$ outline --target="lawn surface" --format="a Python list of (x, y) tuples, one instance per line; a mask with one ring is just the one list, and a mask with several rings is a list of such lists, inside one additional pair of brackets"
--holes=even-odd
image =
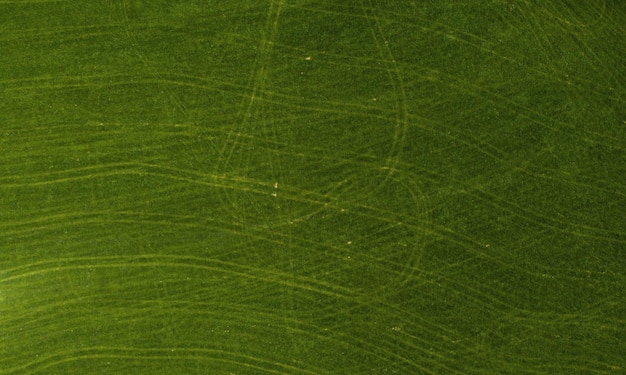
[(626, 21), (626, 3), (617, 0), (333, 1), (17, 0), (0, 3), (0, 375), (51, 374), (615, 374), (626, 372)]

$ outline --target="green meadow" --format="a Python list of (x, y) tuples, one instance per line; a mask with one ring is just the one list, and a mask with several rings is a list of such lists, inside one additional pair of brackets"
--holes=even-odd
[(217, 1), (184, 0), (0, 0), (0, 375), (65, 374), (623, 374), (626, 367), (626, 3), (618, 0), (349, 0), (345, 1), (263, 0)]

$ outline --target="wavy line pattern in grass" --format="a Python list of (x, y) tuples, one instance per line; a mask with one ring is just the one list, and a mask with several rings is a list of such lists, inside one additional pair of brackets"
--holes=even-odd
[(148, 2), (121, 0), (105, 2), (0, 1), (0, 84), (0, 375), (89, 373), (414, 374), (491, 374), (618, 373), (624, 371), (624, 227), (626, 71), (614, 67), (623, 65), (626, 9), (613, 0), (592, 2), (507, 0), (485, 2), (329, 1)]

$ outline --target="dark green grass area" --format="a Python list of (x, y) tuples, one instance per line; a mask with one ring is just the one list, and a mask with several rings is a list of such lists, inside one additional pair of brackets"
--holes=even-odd
[(374, 1), (25, 1), (0, 1), (0, 375), (45, 374), (615, 374), (626, 372), (626, 48), (626, 4), (612, 0)]

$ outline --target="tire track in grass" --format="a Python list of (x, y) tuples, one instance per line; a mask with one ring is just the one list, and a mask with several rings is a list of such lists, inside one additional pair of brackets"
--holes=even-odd
[[(450, 345), (449, 349), (455, 353), (462, 353), (467, 359), (463, 361), (464, 367), (482, 368), (485, 355), (492, 354), (493, 347), (489, 348), (482, 348), (483, 336), (490, 332), (485, 332), (475, 336), (469, 336), (457, 331), (451, 326), (442, 325), (432, 322), (433, 325), (438, 327), (443, 331), (441, 338)], [(461, 284), (453, 279), (444, 279), (463, 296), (463, 300), (471, 303), (467, 311), (486, 309), (492, 313), (505, 317), (509, 317), (519, 315), (528, 316), (531, 321), (542, 316), (542, 312), (522, 309), (514, 306), (501, 305), (490, 303), (490, 295), (495, 298), (494, 290), (481, 292), (475, 287), (468, 288), (466, 283)], [(398, 310), (397, 319), (398, 325), (392, 329), (397, 334), (406, 336), (408, 345), (415, 336), (412, 332), (424, 332), (424, 323), (427, 327), (432, 319), (422, 318), (407, 311), (402, 312), (401, 307), (389, 305), (390, 309)], [(562, 327), (552, 318), (548, 317), (543, 323), (566, 333), (566, 327)], [(556, 316), (570, 316), (572, 321), (577, 321), (579, 325), (581, 314), (556, 314)], [(490, 360), (498, 362), (502, 366), (508, 365), (506, 360), (495, 357)], [(510, 300), (512, 296), (500, 296), (502, 301)], [(596, 319), (590, 316), (586, 317), (590, 320)], [(509, 326), (518, 326), (514, 322)], [(407, 319), (410, 315), (414, 319)], [(456, 363), (456, 356), (452, 363)], [(466, 368), (463, 373), (468, 372)]]
[[(292, 6), (298, 9), (345, 18), (353, 18), (359, 21), (364, 21), (364, 26), (370, 36), (365, 40), (373, 45), (374, 57), (361, 57), (349, 54), (340, 55), (317, 52), (321, 56), (327, 57), (326, 61), (317, 60), (333, 66), (334, 61), (346, 61), (337, 65), (344, 67), (357, 67), (363, 69), (380, 71), (386, 75), (386, 80), (391, 86), (390, 92), (391, 99), (394, 103), (390, 113), (384, 111), (370, 105), (362, 105), (351, 103), (351, 98), (346, 98), (342, 101), (320, 101), (319, 106), (312, 107), (310, 103), (315, 103), (315, 99), (307, 100), (307, 104), (310, 109), (323, 112), (331, 112), (342, 113), (360, 116), (364, 114), (369, 116), (371, 112), (376, 113), (380, 111), (379, 119), (390, 123), (389, 135), (391, 140), (388, 145), (381, 145), (387, 148), (384, 152), (378, 165), (373, 165), (370, 173), (379, 175), (376, 182), (365, 186), (357, 186), (357, 179), (365, 179), (360, 176), (354, 176), (354, 181), (344, 185), (340, 191), (331, 186), (331, 190), (336, 190), (335, 194), (348, 196), (349, 188), (357, 189), (355, 196), (384, 194), (383, 190), (390, 177), (396, 173), (397, 166), (401, 161), (409, 120), (409, 112), (403, 78), (383, 31), (378, 17), (371, 6), (367, 6), (366, 2), (362, 3), (346, 12), (327, 9)], [(284, 46), (295, 51), (299, 47)], [(355, 85), (360, 82), (350, 82)], [(367, 144), (359, 146), (366, 148)], [(371, 176), (366, 178), (375, 180)]]
[(0, 370), (0, 374), (36, 374), (46, 370), (50, 370), (58, 366), (81, 361), (102, 361), (105, 368), (113, 361), (121, 359), (133, 361), (147, 362), (162, 361), (190, 361), (207, 363), (207, 365), (220, 363), (236, 366), (244, 371), (258, 371), (269, 374), (283, 374), (287, 373), (315, 375), (321, 372), (304, 369), (290, 364), (267, 360), (263, 358), (232, 351), (215, 349), (178, 347), (166, 348), (151, 348), (94, 346), (75, 350), (57, 351), (52, 354), (42, 355), (38, 359), (7, 370)]
[(257, 280), (268, 283), (282, 285), (341, 299), (350, 297), (354, 294), (350, 289), (318, 279), (275, 271), (265, 268), (257, 267), (210, 258), (204, 258), (195, 256), (181, 255), (141, 254), (142, 255), (87, 257), (75, 257), (46, 261), (40, 261), (4, 270), (5, 275), (0, 279), (0, 283), (5, 283), (25, 278), (76, 269), (121, 268), (156, 268), (163, 267), (186, 268), (226, 274), (238, 278)]
[[(375, 162), (371, 166), (385, 175), (376, 183), (358, 188), (355, 192), (360, 196), (366, 195), (371, 196), (379, 195), (382, 201), (396, 198), (385, 198), (385, 190), (391, 183), (395, 189), (405, 189), (412, 197), (412, 203), (421, 205), (419, 198), (421, 194), (414, 181), (409, 182), (411, 186), (406, 185), (407, 181), (402, 182), (395, 176), (402, 157), (402, 150), (404, 146), (409, 117), (406, 94), (402, 77), (382, 30), (379, 19), (371, 13), (373, 9), (371, 3), (367, 6), (363, 1), (360, 6), (363, 18), (367, 20), (373, 41), (379, 54), (378, 62), (382, 61), (385, 66), (384, 69), (394, 89), (396, 95), (395, 116), (388, 118), (394, 122), (392, 142), (382, 165)], [(396, 265), (400, 267), (400, 271), (394, 270), (389, 272), (390, 278), (377, 287), (377, 291), (367, 290), (362, 292), (369, 293), (376, 293), (395, 288), (400, 288), (414, 276), (419, 264), (420, 251), (419, 244), (411, 244), (411, 249), (401, 249), (397, 251), (406, 251), (407, 259), (405, 264), (397, 264), (393, 261), (389, 260), (389, 266)], [(340, 183), (326, 194), (336, 204), (344, 206), (353, 215), (363, 215), (362, 207), (355, 200), (343, 201), (342, 197), (345, 189), (339, 189)], [(370, 252), (378, 250), (362, 248), (363, 254), (358, 255), (368, 258), (371, 263), (380, 266), (387, 263), (386, 256), (378, 257)], [(358, 239), (365, 247), (370, 240), (364, 237)], [(424, 207), (417, 207), (417, 211), (424, 213), (429, 211)], [(398, 220), (390, 219), (392, 228), (398, 225)], [(385, 212), (382, 210), (378, 212), (386, 215), (395, 216), (392, 211)], [(382, 216), (372, 215), (373, 219), (378, 222)], [(319, 208), (328, 207), (328, 202)], [(378, 230), (386, 231), (385, 226)], [(371, 232), (372, 237), (377, 234)], [(375, 213), (378, 210), (372, 207)]]
[(34, 45), (54, 43), (66, 43), (72, 41), (81, 41), (88, 40), (94, 37), (110, 37), (117, 34), (119, 27), (117, 24), (99, 24), (97, 25), (62, 26), (46, 28), (20, 29), (18, 34), (5, 34), (2, 29), (0, 31), (3, 35), (0, 38), (3, 41), (32, 43)]
[(393, 129), (393, 140), (382, 169), (386, 171), (386, 175), (371, 194), (381, 193), (380, 192), (393, 174), (396, 173), (396, 169), (401, 159), (405, 143), (406, 135), (409, 124), (409, 117), (408, 100), (403, 77), (382, 28), (379, 17), (370, 13), (376, 11), (369, 0), (361, 0), (361, 10), (368, 22), (373, 41), (376, 45), (380, 60), (384, 64), (388, 77), (396, 96), (396, 110), (395, 123)]
[[(370, 343), (365, 339), (345, 333), (341, 327), (327, 327), (308, 323), (308, 319), (304, 321), (298, 319), (288, 318), (292, 327), (285, 325), (291, 332), (311, 337), (318, 341), (321, 341), (342, 347), (347, 352), (356, 351), (362, 351), (381, 360), (386, 360), (398, 362), (404, 362), (418, 368), (412, 361), (412, 355), (403, 356), (383, 348), (378, 344)], [(245, 325), (258, 323), (258, 327), (264, 326), (266, 322), (274, 321), (278, 312), (274, 310), (269, 310), (257, 317), (255, 310), (251, 310), (249, 305), (241, 306), (240, 315), (235, 315), (233, 321), (233, 313), (215, 312), (215, 317), (211, 317), (210, 321), (221, 321), (236, 330), (243, 330), (245, 326), (236, 329), (237, 322), (245, 322)], [(138, 309), (136, 314), (131, 311), (124, 315), (115, 314), (116, 320), (119, 324), (130, 319), (140, 319), (146, 311), (156, 311), (150, 305), (156, 303), (160, 306), (164, 303), (171, 307), (177, 301), (149, 301), (141, 300), (134, 304)], [(30, 313), (39, 316), (49, 315), (48, 311), (57, 311), (59, 307), (64, 307), (64, 311), (75, 311), (70, 306), (81, 306), (87, 301), (79, 296), (78, 299), (58, 301), (51, 305), (45, 305), (37, 304), (37, 311), (30, 310)], [(187, 299), (178, 303), (187, 306), (198, 306), (198, 308), (187, 308), (182, 312), (189, 312), (195, 315), (194, 320), (201, 319), (206, 319), (212, 314), (207, 312), (207, 308), (201, 306), (212, 306), (206, 303), (190, 303)], [(170, 308), (171, 312), (180, 318), (184, 318), (186, 314), (176, 314), (178, 309)], [(434, 347), (433, 343), (426, 342), (423, 346)], [(80, 327), (81, 323), (77, 321), (73, 326)], [(130, 301), (124, 300), (123, 305), (127, 306)], [(123, 298), (123, 295), (115, 294), (116, 298)], [(106, 296), (98, 295), (98, 300)], [(22, 315), (21, 320), (29, 318)], [(279, 325), (271, 329), (281, 328)], [(221, 303), (220, 308), (225, 307)], [(102, 313), (98, 310), (93, 311), (95, 312)], [(31, 326), (33, 321), (29, 319)], [(229, 318), (224, 317), (225, 313)], [(103, 301), (107, 305), (111, 304)], [(436, 367), (436, 363), (431, 364)], [(133, 310), (132, 306), (129, 310)]]
[[(286, 229), (283, 234), (276, 234), (281, 239), (273, 239), (267, 236), (264, 231), (278, 226), (287, 226), (292, 222), (274, 223), (269, 226), (250, 227), (244, 232), (239, 232), (245, 229), (237, 224), (219, 219), (201, 218), (194, 215), (152, 214), (128, 211), (118, 211), (114, 213), (108, 213), (104, 211), (100, 213), (94, 211), (87, 213), (75, 213), (75, 219), (71, 222), (80, 223), (90, 222), (121, 223), (142, 223), (156, 225), (179, 225), (202, 228), (209, 226), (239, 236), (273, 242), (277, 246), (287, 242), (293, 248), (293, 241), (313, 245), (306, 237), (294, 236)], [(119, 166), (132, 167), (128, 172), (132, 174), (138, 173), (177, 180), (185, 184), (189, 183), (202, 185), (206, 184), (212, 188), (217, 186), (238, 191), (242, 189), (248, 192), (260, 195), (267, 193), (262, 190), (255, 188), (256, 182), (234, 179), (235, 184), (231, 185), (227, 179), (220, 179), (218, 175), (211, 177), (193, 171), (163, 167), (141, 163), (122, 163), (113, 166), (115, 175), (119, 174)], [(406, 221), (410, 224), (420, 225), (413, 216), (404, 216), (393, 218), (398, 214), (373, 207), (363, 206), (351, 208), (351, 214), (374, 220), (385, 226), (392, 228), (398, 225), (399, 221)], [(311, 198), (303, 200), (300, 191), (285, 190), (285, 199), (313, 204), (321, 210), (327, 208), (340, 211), (343, 203), (327, 199), (323, 194), (314, 199), (312, 195), (308, 194)], [(55, 214), (51, 216), (41, 217), (34, 221), (25, 221), (13, 230), (12, 234), (19, 234), (19, 227), (25, 227), (26, 232), (35, 223), (41, 228), (53, 229), (58, 222), (66, 224), (70, 216), (63, 214)], [(413, 273), (416, 265), (419, 261), (420, 252), (412, 244), (411, 251), (412, 257), (406, 261), (414, 266), (409, 267), (391, 262), (388, 266), (402, 266), (399, 276), (404, 280), (409, 279), (409, 275), (400, 276), (403, 272)], [(93, 173), (94, 167), (88, 167), (83, 170), (89, 172), (87, 176), (73, 177), (77, 179), (92, 178), (100, 174)], [(411, 187), (405, 187), (422, 211), (425, 211)], [(72, 181), (72, 177), (42, 181), (46, 184)], [(361, 254), (381, 264), (386, 263), (383, 259), (379, 259), (370, 254)], [(330, 243), (325, 245), (340, 249), (334, 245)], [(389, 274), (394, 275), (400, 271), (395, 270)], [(238, 182), (243, 182), (245, 186), (240, 186)], [(217, 178), (225, 183), (216, 182)], [(208, 177), (211, 181), (203, 181)], [(104, 173), (105, 178), (110, 174)], [(47, 172), (44, 176), (51, 175)], [(137, 166), (143, 167), (137, 170)], [(244, 187), (250, 183), (249, 187)]]
[[(496, 160), (501, 161), (503, 157), (503, 152), (476, 138), (469, 134), (461, 133), (455, 130), (456, 135), (439, 129), (433, 124), (427, 125), (425, 124), (433, 121), (413, 115), (409, 116), (420, 128), (451, 139), (488, 156)], [(342, 103), (336, 102), (320, 102), (320, 106), (333, 104), (327, 108), (322, 107), (300, 106), (280, 100), (267, 98), (267, 95), (259, 95), (256, 101), (302, 110), (310, 110), (341, 114), (354, 114), (384, 120), (394, 120), (394, 116), (388, 116), (383, 114), (365, 113), (361, 112), (370, 108), (366, 106), (350, 105), (344, 109), (339, 108)], [(232, 93), (241, 87), (234, 86), (230, 89), (226, 88), (233, 85), (227, 82), (219, 82), (222, 88), (213, 86), (202, 78), (187, 75), (171, 74), (171, 78), (156, 79), (152, 77), (132, 82), (135, 84), (141, 83), (150, 84), (155, 83), (182, 86), (225, 93)], [(256, 137), (252, 134), (238, 133), (238, 144), (244, 138), (248, 138), (251, 143), (245, 147), (250, 147), (264, 142), (268, 145), (280, 144), (282, 148), (289, 147), (284, 143), (277, 143), (277, 137), (273, 140), (266, 138)], [(50, 85), (49, 87), (57, 89), (86, 86), (86, 84), (78, 82), (74, 84), (66, 82), (73, 80), (69, 77), (61, 84)], [(131, 83), (130, 77), (125, 80), (117, 82), (102, 82), (103, 86), (126, 85)], [(36, 86), (41, 88), (41, 84), (37, 80), (34, 85), (26, 87), (22, 85), (14, 89), (22, 90)], [(297, 118), (280, 118), (275, 121), (295, 121)], [(288, 101), (297, 98), (292, 96), (281, 96)], [(196, 79), (198, 83), (193, 82), (188, 79)], [(274, 96), (282, 95), (275, 93), (270, 93)], [(269, 151), (279, 152), (270, 148)], [(396, 160), (396, 165), (402, 161)], [(100, 76), (91, 76), (95, 79)], [(322, 153), (320, 157), (326, 157)], [(257, 140), (255, 144), (252, 140)], [(301, 150), (300, 154), (305, 154)]]
[[(599, 3), (593, 2), (575, 4), (578, 6), (589, 6), (586, 8), (576, 8), (566, 3), (546, 3), (541, 9), (544, 16), (552, 20), (556, 20), (561, 23), (561, 31), (563, 35), (573, 37), (581, 46), (581, 54), (595, 61), (590, 65), (597, 73), (608, 74), (613, 82), (620, 82), (619, 75), (619, 69), (604, 69), (606, 61), (595, 52), (596, 48), (588, 43), (585, 37), (590, 36), (592, 31), (599, 31), (612, 26), (608, 21), (610, 21), (611, 12), (615, 11), (614, 4), (609, 8), (606, 0)], [(551, 35), (546, 32), (541, 24), (542, 20), (538, 16), (535, 22), (536, 27), (531, 28), (532, 30), (541, 29), (545, 35)], [(615, 30), (616, 35), (624, 34), (626, 31), (623, 27), (622, 30)], [(584, 15), (592, 15), (595, 19), (584, 20)], [(595, 94), (602, 95), (606, 94), (598, 90)], [(587, 77), (587, 82), (592, 83), (591, 78)], [(526, 6), (536, 8), (531, 4), (527, 3)], [(623, 23), (617, 23), (613, 25), (617, 26)], [(576, 77), (576, 79), (582, 79), (582, 77)], [(595, 135), (602, 135), (600, 132)], [(551, 44), (547, 40), (546, 44)], [(539, 40), (539, 36), (535, 37)]]
[[(380, 42), (379, 41), (378, 46), (379, 50), (382, 49)], [(378, 20), (374, 17), (366, 17), (369, 19), (373, 19)], [(381, 25), (377, 24), (378, 29), (380, 32), (380, 26)], [(392, 56), (389, 60), (393, 61), (393, 57)], [(408, 268), (404, 268), (407, 269), (415, 269), (410, 267)], [(398, 140), (398, 138), (396, 135), (395, 139)], [(383, 184), (378, 185), (381, 186), (383, 186)], [(375, 37), (377, 40), (376, 34)], [(372, 28), (374, 27), (370, 25)], [(388, 71), (389, 73), (389, 69), (387, 69)], [(386, 60), (388, 59), (383, 59)], [(397, 66), (396, 69), (397, 71)], [(399, 75), (399, 70), (398, 73)], [(394, 172), (389, 172), (392, 173)], [(397, 164), (397, 161), (396, 162)]]
[(584, 175), (572, 175), (555, 168), (541, 167), (541, 169), (535, 168), (531, 165), (522, 165), (524, 166), (514, 168), (511, 172), (518, 172), (530, 178), (553, 181), (575, 186), (583, 187), (590, 190), (594, 190), (606, 193), (610, 193), (622, 200), (626, 198), (626, 184), (621, 184), (617, 181), (613, 181), (606, 179), (599, 179), (588, 177)]
[[(218, 155), (214, 169), (215, 173), (223, 175), (239, 174), (243, 176), (250, 173), (251, 169), (267, 168), (270, 175), (265, 183), (274, 186), (279, 182), (280, 169), (279, 160), (272, 158), (272, 153), (265, 154), (270, 160), (258, 159), (255, 150), (259, 145), (253, 142), (269, 145), (266, 136), (255, 136), (254, 133), (268, 130), (276, 136), (276, 131), (270, 120), (264, 120), (261, 115), (261, 105), (274, 94), (267, 86), (269, 74), (272, 63), (272, 55), (274, 43), (277, 37), (279, 23), (283, 6), (283, 0), (271, 1), (267, 10), (265, 23), (260, 33), (257, 57), (250, 72), (250, 79), (241, 101), (235, 123), (230, 124), (225, 136), (222, 147), (218, 151)], [(235, 221), (242, 222), (260, 220), (270, 220), (265, 205), (273, 202), (259, 196), (255, 197), (244, 194), (233, 195), (228, 192), (218, 195), (225, 206), (233, 207), (228, 214)], [(241, 141), (246, 138), (253, 140), (249, 147)], [(234, 159), (236, 153), (238, 158)], [(272, 128), (267, 129), (268, 125)]]
[[(321, 281), (307, 278), (306, 285), (297, 286), (306, 278), (283, 274), (264, 269), (219, 261), (215, 264), (211, 259), (185, 256), (164, 256), (157, 254), (150, 254), (136, 257), (130, 256), (108, 257), (76, 257), (43, 262), (32, 263), (16, 269), (6, 270), (7, 274), (15, 273), (13, 276), (3, 277), (0, 284), (12, 283), (18, 280), (27, 280), (33, 278), (39, 278), (44, 275), (49, 279), (51, 273), (66, 273), (72, 271), (90, 271), (102, 269), (129, 269), (146, 268), (150, 270), (164, 268), (168, 270), (177, 270), (176, 274), (185, 273), (185, 269), (194, 270), (204, 273), (229, 275), (233, 282), (248, 279), (252, 281), (279, 285), (291, 290), (296, 290), (300, 289), (302, 293), (317, 295), (321, 293), (327, 297), (340, 300), (349, 297), (341, 296), (345, 291), (332, 291), (335, 287), (325, 291), (313, 285), (331, 285)], [(236, 295), (230, 296), (220, 294), (220, 298), (228, 298), (241, 299)], [(282, 314), (277, 311), (277, 316)]]
[(249, 86), (246, 94), (242, 99), (239, 112), (237, 113), (238, 122), (232, 125), (220, 154), (218, 162), (219, 168), (229, 174), (236, 166), (232, 164), (232, 160), (233, 154), (238, 146), (240, 136), (245, 133), (251, 130), (250, 126), (255, 124), (254, 114), (257, 115), (257, 101), (264, 97), (268, 75), (268, 70), (272, 61), (271, 57), (273, 48), (274, 41), (277, 37), (279, 21), (283, 4), (282, 0), (272, 0), (269, 7), (264, 28), (261, 32), (257, 58), (251, 70), (251, 77)]
[[(474, 47), (478, 51), (495, 56), (509, 63), (514, 64), (532, 73), (546, 82), (554, 82), (556, 75), (556, 80), (565, 90), (569, 84), (564, 78), (557, 78), (566, 76), (566, 72), (554, 64), (548, 64), (544, 67), (533, 66), (523, 62), (526, 56), (517, 51), (511, 50), (505, 54), (494, 49), (483, 47), (489, 45), (491, 41), (478, 35), (470, 33), (439, 21), (423, 19), (424, 23), (447, 29), (442, 31), (434, 27), (430, 28), (418, 24), (414, 25), (426, 32), (438, 34), (462, 44)], [(498, 106), (505, 101), (518, 110), (520, 114), (543, 127), (550, 123), (558, 125), (557, 129), (563, 133), (572, 133), (580, 134), (581, 139), (591, 143), (602, 144), (606, 142), (611, 143), (613, 147), (618, 147), (619, 139), (608, 134), (594, 131), (590, 129), (581, 129), (575, 125), (561, 119), (552, 118), (514, 101), (507, 97), (500, 95), (495, 91), (479, 87), (458, 77), (448, 75), (451, 81), (456, 83), (449, 86), (462, 89), (472, 95), (488, 94), (484, 97)], [(400, 19), (407, 24), (415, 24), (406, 14), (397, 14), (384, 8), (379, 11), (383, 18), (393, 22)], [(541, 28), (541, 20), (533, 15), (537, 12), (533, 9), (516, 8), (516, 12), (520, 13), (528, 23), (537, 22), (536, 28)], [(604, 96), (605, 92), (598, 89), (590, 79), (584, 79), (587, 84), (585, 92), (591, 91), (600, 96)], [(587, 44), (583, 38), (577, 38), (592, 56), (597, 56), (593, 48)], [(411, 69), (420, 69), (424, 67), (408, 64)], [(542, 116), (542, 120), (532, 119), (529, 113), (535, 116)], [(596, 66), (601, 66), (602, 58), (596, 57), (597, 62)], [(514, 29), (520, 28), (511, 21), (509, 26)], [(612, 82), (620, 82), (615, 77)], [(582, 81), (584, 77), (575, 77)], [(542, 37), (537, 36), (538, 43)], [(391, 19), (392, 14), (397, 19)]]
[(0, 0), (0, 5), (5, 4), (21, 4), (19, 5), (28, 4), (36, 4), (55, 3), (65, 2), (69, 3), (69, 1), (67, 0)]
[[(558, 27), (552, 24), (546, 24), (545, 19), (537, 16), (537, 7), (525, 0), (524, 5), (519, 7), (519, 12), (525, 22), (532, 26), (528, 28), (534, 40), (534, 45), (540, 47), (546, 56), (540, 61), (545, 61), (546, 70), (537, 71), (549, 82), (555, 81), (560, 84), (562, 90), (572, 96), (572, 89), (577, 88), (583, 91), (588, 98), (590, 92), (600, 97), (606, 96), (605, 89), (598, 87), (597, 83), (589, 76), (574, 75), (570, 77), (567, 71), (560, 67), (551, 55), (552, 50), (559, 51), (565, 48), (565, 52), (571, 54), (575, 52), (596, 62), (586, 61), (597, 73), (597, 67), (602, 67), (606, 64), (595, 52), (596, 48), (591, 47), (586, 40), (584, 33), (574, 33), (569, 30), (557, 30), (562, 33), (555, 35), (554, 30), (549, 30), (545, 27)], [(583, 142), (620, 148), (620, 138), (607, 133), (594, 131), (591, 127), (582, 127), (568, 121), (552, 116), (546, 115), (539, 111), (519, 103), (515, 102), (503, 96), (500, 100), (509, 102), (521, 115), (540, 126), (547, 128), (553, 128), (564, 134), (576, 134)], [(571, 40), (571, 45), (576, 45), (576, 50), (563, 46), (563, 40), (551, 41), (557, 36)], [(613, 73), (617, 70), (605, 69), (602, 71), (609, 74), (607, 81), (618, 82), (620, 81)], [(551, 12), (546, 6), (539, 9), (550, 14), (557, 12), (555, 7)], [(600, 17), (605, 18), (604, 11), (600, 11)], [(536, 70), (536, 68), (525, 67), (530, 70)], [(537, 34), (536, 29), (543, 32)], [(566, 15), (560, 18), (562, 22)], [(580, 85), (584, 83), (584, 88)]]
[[(263, 182), (238, 178), (226, 178), (208, 175), (192, 171), (142, 163), (117, 163), (102, 167), (106, 169), (113, 167), (114, 171), (95, 173), (103, 166), (82, 168), (80, 172), (87, 175), (70, 176), (52, 179), (44, 179), (49, 176), (65, 174), (54, 172), (39, 174), (43, 180), (38, 182), (34, 181), (1, 184), (6, 188), (55, 184), (56, 183), (72, 183), (81, 180), (119, 175), (120, 173), (150, 175), (183, 183), (189, 183), (229, 189), (266, 196), (271, 186)], [(465, 186), (465, 192), (475, 197), (540, 226), (563, 232), (587, 237), (616, 242), (624, 242), (619, 238), (621, 234), (581, 224), (577, 226), (580, 230), (567, 229), (571, 224), (522, 208), (518, 203), (503, 200), (484, 190), (473, 186)], [(325, 195), (318, 195), (304, 194), (298, 191), (291, 191), (287, 188), (284, 192), (284, 199), (315, 205), (322, 211), (325, 207), (340, 210), (346, 207), (340, 200), (332, 199)], [(355, 214), (360, 215), (367, 214), (363, 209), (372, 210), (372, 218), (379, 222), (386, 215), (392, 215), (388, 222), (392, 225), (402, 222), (406, 222), (407, 218), (376, 208), (355, 206)], [(56, 214), (46, 218), (38, 218), (36, 222), (41, 224), (50, 222), (51, 217), (55, 222), (65, 218), (64, 214)], [(27, 227), (35, 222), (21, 220), (22, 224), (8, 226), (7, 229), (13, 228), (12, 233), (17, 234), (21, 225)], [(408, 220), (408, 224), (421, 226), (428, 225), (428, 220), (418, 223), (414, 218)], [(412, 194), (418, 194), (413, 199), (419, 199), (419, 190), (415, 192), (416, 187), (409, 187), (405, 189)], [(429, 173), (435, 181), (441, 180), (444, 175)], [(120, 172), (119, 167), (129, 167)], [(428, 212), (427, 208), (421, 208), (422, 212)], [(451, 181), (458, 185), (461, 181)], [(269, 228), (281, 223), (274, 223)], [(417, 206), (423, 204), (416, 201)], [(289, 222), (282, 222), (284, 226)], [(290, 222), (297, 219), (289, 219)]]
[(580, 223), (578, 224), (569, 222), (565, 220), (547, 216), (530, 208), (522, 207), (519, 202), (504, 198), (488, 191), (479, 186), (469, 185), (464, 181), (455, 180), (443, 174), (434, 172), (430, 170), (422, 170), (422, 176), (433, 181), (447, 181), (454, 186), (459, 186), (463, 193), (495, 206), (520, 218), (542, 227), (552, 229), (562, 233), (577, 236), (604, 240), (615, 243), (626, 243), (623, 233), (609, 230)]
[[(53, 184), (70, 183), (102, 177), (117, 176), (121, 173), (135, 175), (153, 176), (169, 180), (178, 181), (182, 184), (206, 185), (212, 188), (217, 187), (239, 191), (243, 191), (261, 196), (268, 194), (264, 189), (270, 187), (261, 183), (253, 180), (231, 179), (208, 175), (189, 170), (169, 168), (143, 163), (115, 163), (102, 166), (80, 168), (73, 171), (54, 172), (42, 173), (38, 175), (41, 181), (22, 182), (15, 184), (10, 183), (2, 185), (10, 188)], [(213, 225), (215, 229), (223, 226), (223, 230), (236, 230), (240, 225), (227, 222), (222, 218), (202, 218), (195, 215), (169, 215), (150, 214), (140, 211), (134, 212), (129, 210), (106, 211), (76, 212), (70, 215), (53, 211), (48, 213), (44, 212), (35, 220), (22, 219), (7, 226), (7, 230), (14, 235), (24, 231), (30, 231), (30, 227), (36, 224), (41, 229), (52, 230), (63, 223), (95, 222), (152, 222), (156, 225), (174, 220), (173, 224), (203, 228), (207, 225)], [(303, 199), (301, 191), (294, 191), (288, 188), (284, 190), (285, 199), (308, 204), (318, 208), (319, 212), (326, 209), (339, 211), (341, 207), (336, 207), (337, 203), (325, 195), (320, 195), (316, 198), (310, 193), (303, 194), (309, 199)], [(297, 218), (284, 219), (289, 221), (274, 223), (270, 225), (260, 223), (259, 227), (249, 227), (250, 232), (246, 236), (253, 235), (259, 238), (263, 238), (262, 231), (292, 225)], [(283, 234), (286, 239), (300, 240), (300, 237)], [(100, 167), (105, 170), (114, 169), (110, 172), (99, 172)], [(388, 225), (396, 225), (395, 220), (390, 220)], [(74, 176), (65, 176), (68, 174), (78, 174)], [(361, 215), (357, 209), (354, 214)], [(310, 215), (316, 213), (307, 211)], [(398, 220), (408, 220), (408, 217)], [(389, 215), (391, 210), (384, 214)], [(283, 232), (288, 233), (288, 229)]]
[[(494, 290), (488, 291), (482, 291), (479, 289), (475, 289), (474, 287), (473, 293), (479, 296), (483, 296), (481, 298), (477, 300), (477, 304), (481, 304), (485, 301), (483, 298), (486, 298), (487, 301), (492, 300), (495, 296), (493, 293)], [(442, 238), (445, 239), (449, 238), (449, 234), (445, 233), (445, 229), (442, 235)], [(480, 244), (474, 244), (476, 250), (480, 250), (481, 248)], [(512, 306), (501, 306), (502, 309), (510, 308)], [(478, 252), (482, 254), (488, 254), (482, 250)], [(506, 299), (502, 299), (503, 298), (501, 295), (501, 300), (506, 301)], [(461, 244), (464, 242), (462, 241), (459, 243)], [(441, 229), (443, 228), (438, 228)]]
[[(128, 14), (128, 6), (125, 0), (118, 0), (120, 1), (119, 5), (122, 17), (122, 21), (124, 28), (124, 30), (133, 49), (145, 67), (157, 81), (163, 81), (161, 73), (157, 70), (153, 64), (145, 55), (142, 51), (141, 45), (132, 29)], [(188, 111), (185, 105), (172, 91), (165, 87), (166, 94), (184, 116), (186, 118), (188, 118)]]
[[(427, 369), (413, 362), (412, 356), (403, 357), (399, 355), (365, 339), (345, 333), (341, 327), (327, 329), (321, 326), (307, 326), (310, 328), (303, 330), (298, 329), (303, 325), (298, 321), (290, 318), (290, 322), (286, 323), (285, 327), (328, 341), (339, 343), (347, 348), (360, 352), (365, 349), (367, 354), (384, 359), (403, 362), (423, 371)], [(123, 256), (121, 257), (83, 257), (67, 258), (56, 261), (33, 263), (21, 267), (23, 272), (4, 279), (0, 282), (22, 280), (23, 284), (29, 278), (41, 276), (42, 272), (61, 272), (65, 273), (72, 270), (91, 270), (108, 269), (112, 267), (124, 267), (124, 264), (117, 264), (116, 260), (130, 260), (137, 258)], [(44, 305), (38, 304), (39, 315), (46, 311), (56, 311), (55, 305), (64, 306), (66, 312), (69, 300), (64, 299), (51, 305)], [(143, 262), (146, 267), (180, 266), (178, 264), (172, 264), (169, 260), (180, 260), (187, 257), (167, 257), (167, 261), (161, 261), (155, 264)], [(75, 303), (80, 305), (85, 296), (78, 295)], [(357, 302), (355, 308), (359, 308), (360, 301), (348, 297), (347, 301)], [(270, 318), (281, 313), (270, 310)], [(424, 347), (434, 347), (434, 343), (425, 342)], [(44, 263), (54, 264), (54, 268), (46, 268)], [(203, 309), (198, 309), (198, 313), (206, 319), (206, 314), (202, 314)], [(308, 294), (313, 291), (308, 287), (304, 292)], [(333, 299), (337, 299), (337, 295), (327, 295)], [(165, 299), (162, 303), (171, 303), (170, 299)], [(154, 259), (162, 259), (160, 255), (155, 255)], [(153, 259), (152, 255), (140, 258)], [(134, 262), (131, 267), (140, 266)], [(314, 334), (318, 331), (328, 333)], [(119, 297), (119, 290), (114, 296)], [(187, 300), (181, 302), (189, 305)], [(229, 300), (228, 296), (220, 296)], [(249, 324), (250, 318), (245, 319)], [(229, 318), (224, 321), (233, 321)], [(258, 322), (268, 321), (262, 319)], [(194, 265), (198, 260), (193, 260)], [(124, 306), (129, 305), (124, 301)], [(13, 273), (16, 270), (8, 270)], [(237, 278), (241, 275), (233, 275)], [(35, 270), (31, 268), (40, 268)], [(101, 262), (96, 264), (93, 262)]]

